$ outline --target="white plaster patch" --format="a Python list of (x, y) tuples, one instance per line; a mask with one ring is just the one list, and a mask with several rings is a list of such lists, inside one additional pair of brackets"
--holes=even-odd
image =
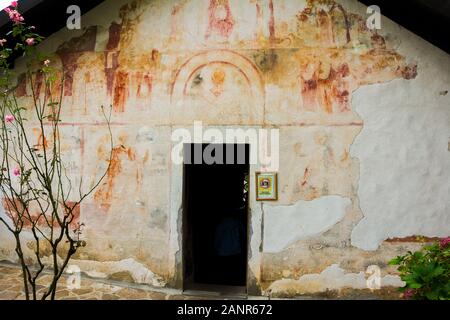
[(450, 80), (450, 57), (434, 48), (411, 36), (408, 47), (404, 48), (406, 56), (415, 56), (419, 61), (418, 77), (413, 80), (395, 80), (389, 83), (360, 88), (354, 95), (352, 105), (364, 121), (364, 127), (351, 147), (351, 155), (360, 159), (360, 177), (358, 191), (361, 209), (364, 217), (353, 230), (351, 238), (353, 245), (366, 250), (376, 250), (383, 240), (394, 237), (405, 237), (415, 235), (444, 237), (450, 235), (450, 154), (447, 149), (450, 135), (450, 97), (440, 95), (439, 91), (448, 87)]
[(286, 206), (264, 205), (264, 252), (280, 252), (297, 241), (322, 233), (330, 229), (334, 225), (343, 219), (346, 212), (345, 208), (351, 204), (351, 199), (335, 195), (321, 197), (310, 201), (299, 201), (293, 205)]
[[(362, 271), (358, 273), (345, 273), (344, 269), (340, 268), (338, 264), (333, 264), (325, 269), (319, 274), (309, 274), (301, 276), (299, 279), (283, 279), (273, 282), (267, 290), (267, 293), (275, 294), (279, 293), (294, 292), (297, 294), (303, 294), (320, 292), (324, 292), (328, 290), (339, 290), (344, 288), (367, 289), (366, 274)], [(382, 277), (380, 282), (381, 286), (389, 286), (400, 287), (404, 285), (404, 282), (397, 276), (387, 275)]]
[[(79, 267), (81, 271), (92, 277), (99, 278), (105, 278), (109, 275), (119, 272), (129, 272), (135, 283), (148, 284), (157, 287), (162, 287), (166, 285), (162, 278), (157, 275), (140, 263), (131, 258), (118, 261), (106, 261), (102, 262), (89, 260), (81, 260), (71, 259), (68, 265), (75, 265)], [(49, 258), (48, 259), (43, 259), (45, 264)]]

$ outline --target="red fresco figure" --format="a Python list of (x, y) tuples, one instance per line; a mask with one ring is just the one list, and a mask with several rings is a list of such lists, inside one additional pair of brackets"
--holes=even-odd
[(138, 72), (136, 76), (138, 81), (137, 80), (138, 85), (137, 92), (137, 97), (140, 98), (149, 98), (152, 90), (152, 76), (150, 73), (146, 73)]
[(318, 76), (316, 64), (307, 62), (307, 63), (302, 65), (301, 68), (300, 77), (301, 93), (303, 101), (303, 109), (310, 111), (317, 111), (318, 105), (317, 95), (318, 91)]
[(349, 77), (350, 71), (348, 65), (345, 63), (338, 67), (335, 74), (335, 78), (332, 84), (332, 93), (337, 105), (338, 110), (334, 110), (338, 112), (343, 112), (350, 111), (349, 103), (350, 95), (348, 82), (344, 78)]
[[(133, 148), (124, 146), (125, 140), (125, 136), (119, 136), (119, 145), (112, 149), (112, 155), (109, 169), (107, 173), (105, 181), (97, 190), (94, 195), (94, 199), (99, 203), (104, 212), (108, 211), (111, 205), (113, 198), (114, 189), (117, 176), (121, 174), (124, 168), (123, 161), (135, 161), (135, 152)], [(100, 151), (103, 152), (103, 148), (102, 145)]]
[(208, 10), (208, 26), (205, 37), (207, 39), (214, 33), (226, 38), (228, 38), (232, 31), (234, 24), (234, 20), (232, 16), (230, 6), (228, 0), (210, 0), (210, 4)]

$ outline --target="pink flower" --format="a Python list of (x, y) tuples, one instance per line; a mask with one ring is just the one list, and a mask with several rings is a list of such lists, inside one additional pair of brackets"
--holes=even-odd
[(12, 1), (10, 5), (12, 7), (17, 7), (18, 5), (18, 1)]
[(448, 238), (445, 238), (441, 240), (440, 241), (440, 247), (443, 248), (447, 246), (450, 242), (450, 237), (446, 237)]
[(28, 46), (32, 46), (35, 42), (35, 39), (33, 38), (28, 38), (24, 41), (26, 42)]
[(48, 60), (46, 60), (43, 62), (45, 66), (49, 66), (50, 62), (50, 60), (46, 59)]
[(7, 114), (9, 115), (5, 115), (5, 121), (10, 123), (14, 121), (15, 119), (13, 115)]
[(13, 175), (17, 177), (18, 176), (20, 175), (20, 168), (17, 167), (13, 169)]
[(410, 299), (414, 296), (415, 292), (415, 291), (416, 290), (412, 289), (409, 288), (405, 290), (403, 294), (403, 297), (406, 299)]
[(5, 42), (6, 44), (7, 40), (5, 39), (0, 39), (0, 46), (3, 46)]
[(21, 23), (24, 19), (20, 13), (16, 10), (12, 10), (8, 7), (4, 9), (8, 14), (11, 21), (12, 21), (16, 24), (17, 24)]

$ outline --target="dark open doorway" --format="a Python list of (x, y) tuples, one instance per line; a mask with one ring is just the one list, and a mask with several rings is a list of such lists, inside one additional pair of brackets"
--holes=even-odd
[[(190, 288), (194, 284), (237, 286), (246, 287), (247, 258), (248, 200), (249, 144), (184, 144), (184, 150), (183, 220), (184, 283), (184, 288)], [(214, 156), (216, 162), (211, 164), (210, 160), (197, 156), (201, 154), (209, 154)]]

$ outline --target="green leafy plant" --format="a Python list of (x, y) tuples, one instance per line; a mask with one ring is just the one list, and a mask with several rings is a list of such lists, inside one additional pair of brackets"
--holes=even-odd
[(450, 236), (438, 242), (424, 246), (421, 250), (414, 252), (408, 251), (406, 255), (396, 257), (389, 262), (390, 265), (398, 265), (398, 269), (401, 279), (405, 282), (405, 286), (399, 289), (402, 292), (405, 299), (430, 300), (450, 300)]

